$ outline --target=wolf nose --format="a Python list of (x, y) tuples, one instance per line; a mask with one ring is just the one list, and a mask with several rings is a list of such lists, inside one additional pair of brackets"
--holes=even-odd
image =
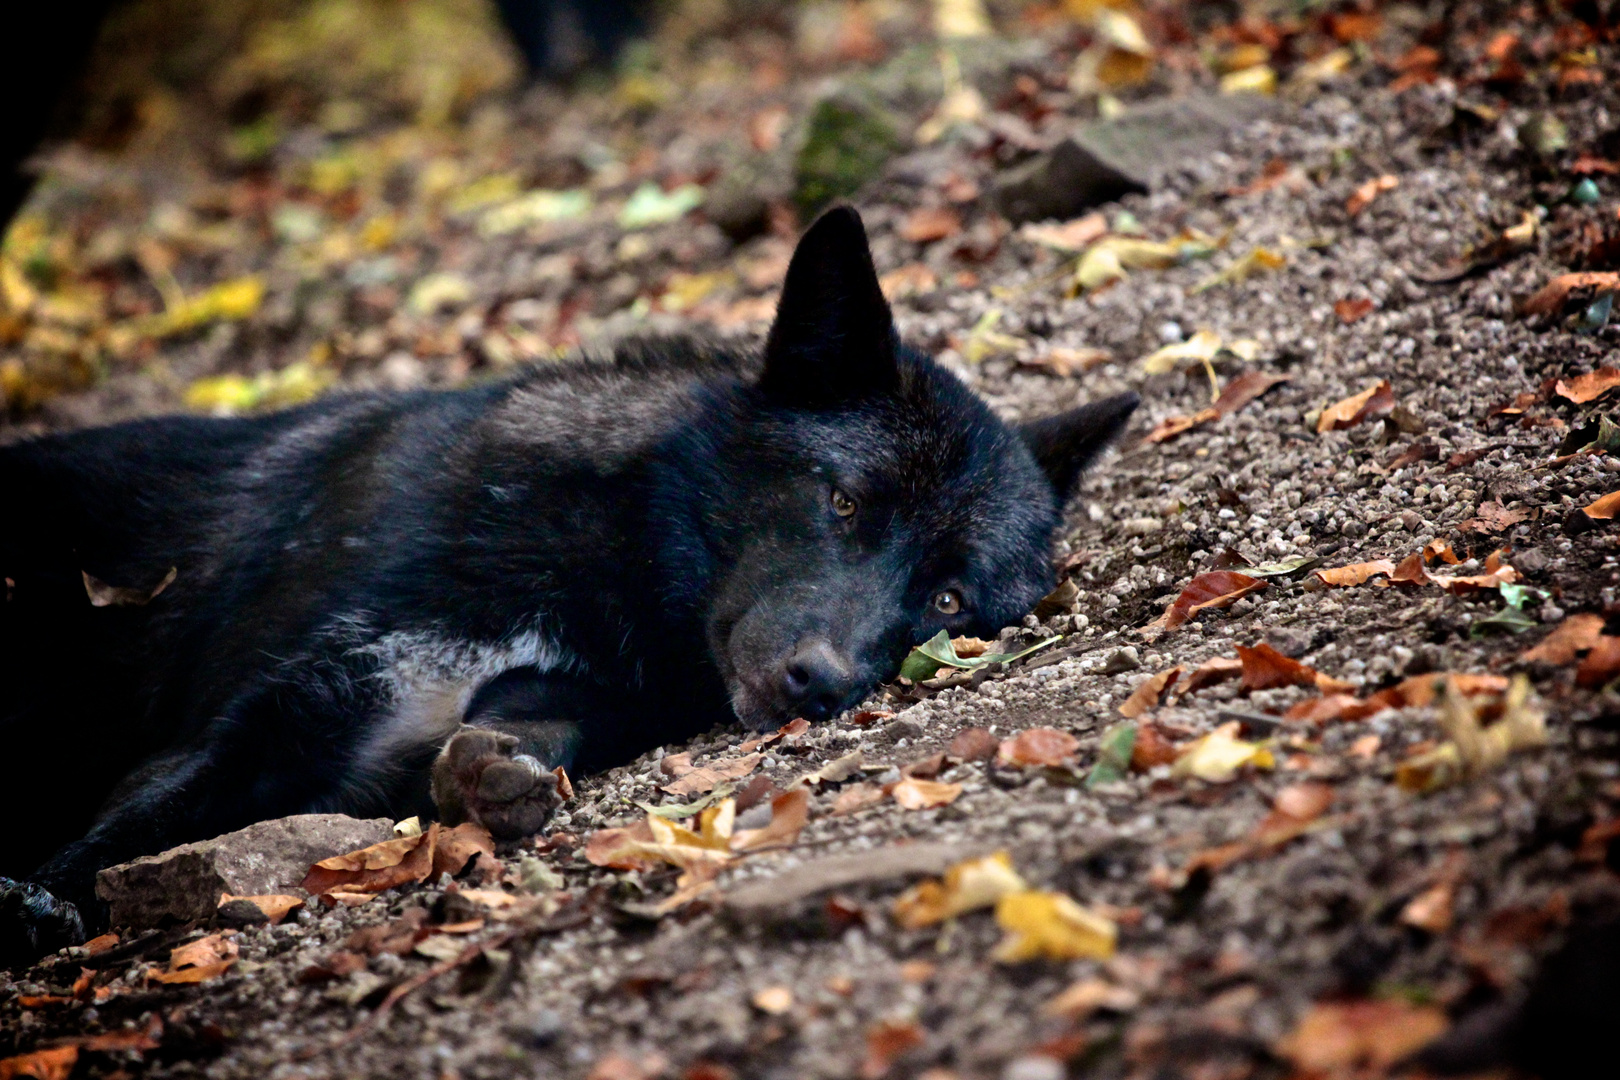
[(790, 705), (800, 710), (807, 720), (822, 720), (831, 716), (854, 687), (854, 670), (848, 659), (825, 639), (811, 639), (801, 643), (784, 665), (781, 678), (781, 687)]

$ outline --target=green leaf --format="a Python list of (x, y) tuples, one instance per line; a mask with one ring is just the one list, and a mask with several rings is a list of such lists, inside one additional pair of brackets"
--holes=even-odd
[(1130, 722), (1113, 726), (1103, 735), (1099, 743), (1098, 757), (1086, 780), (1086, 787), (1094, 787), (1123, 780), (1128, 775), (1138, 727)]
[(1538, 626), (1537, 621), (1527, 616), (1516, 606), (1510, 606), (1495, 614), (1475, 621), (1470, 628), (1470, 637), (1476, 639), (1493, 634), (1518, 634)]
[(968, 658), (958, 656), (948, 632), (942, 630), (925, 643), (914, 648), (902, 664), (899, 675), (915, 682), (931, 678), (943, 667), (971, 670), (990, 664), (1011, 662), (1061, 640), (1057, 637), (1047, 639), (1015, 653), (991, 654)]
[(1504, 582), (1499, 585), (1499, 591), (1505, 603), (1511, 608), (1515, 610), (1521, 609), (1528, 600), (1542, 598), (1547, 595), (1543, 590), (1530, 586), (1509, 582)]
[(696, 184), (682, 185), (666, 193), (655, 182), (647, 181), (637, 188), (618, 215), (618, 224), (625, 230), (638, 229), (676, 221), (703, 203), (705, 197), (704, 190)]

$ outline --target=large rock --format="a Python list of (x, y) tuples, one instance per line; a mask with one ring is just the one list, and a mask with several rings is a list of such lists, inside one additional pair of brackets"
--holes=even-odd
[(1001, 212), (1013, 222), (1069, 218), (1128, 193), (1150, 191), (1168, 171), (1189, 160), (1218, 150), (1232, 130), (1262, 116), (1273, 107), (1271, 100), (1258, 95), (1207, 96), (1193, 95), (1162, 100), (1128, 110), (1115, 118), (1085, 124), (1050, 149), (1000, 175), (994, 189)]
[(208, 917), (214, 910), (221, 892), (237, 895), (302, 894), (298, 887), (312, 863), (392, 838), (392, 822), (388, 819), (359, 819), (337, 814), (309, 814), (266, 821), (208, 840), (189, 844), (102, 870), (97, 877), (96, 894), (110, 905), (112, 926), (138, 928), (157, 926), (166, 918), (181, 922)]

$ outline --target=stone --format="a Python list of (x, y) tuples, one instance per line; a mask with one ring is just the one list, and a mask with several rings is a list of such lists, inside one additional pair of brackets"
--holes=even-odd
[(1003, 173), (994, 186), (996, 200), (1003, 214), (1014, 222), (1073, 218), (1089, 209), (1131, 193), (1148, 193), (1173, 166), (1218, 150), (1231, 130), (1263, 115), (1271, 102), (1254, 94), (1242, 97), (1191, 95), (1145, 104), (1110, 119), (1085, 124), (1048, 150)]
[(184, 845), (102, 870), (96, 881), (96, 895), (109, 904), (112, 926), (138, 929), (156, 926), (168, 919), (180, 923), (212, 916), (221, 893), (243, 896), (279, 894), (304, 895), (299, 886), (310, 866), (319, 860), (363, 848), (393, 838), (390, 819), (358, 819), (336, 814), (309, 814), (264, 821), (212, 839)]
[(902, 147), (898, 126), (887, 110), (861, 93), (833, 93), (823, 98), (811, 110), (795, 160), (795, 200), (804, 216), (810, 217), (837, 199), (848, 197), (877, 175)]
[(791, 868), (772, 877), (750, 881), (728, 891), (723, 900), (723, 912), (738, 923), (753, 925), (778, 925), (800, 921), (807, 915), (806, 901), (832, 891), (858, 885), (940, 875), (951, 865), (986, 852), (983, 845), (932, 842), (891, 845), (865, 852), (821, 858)]

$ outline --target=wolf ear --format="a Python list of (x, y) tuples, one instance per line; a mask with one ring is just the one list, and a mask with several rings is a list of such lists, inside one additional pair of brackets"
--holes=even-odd
[(761, 388), (773, 401), (801, 407), (827, 406), (893, 390), (898, 383), (897, 340), (890, 309), (881, 291), (861, 219), (853, 209), (841, 206), (824, 213), (801, 238), (788, 268), (775, 320), (767, 338)]
[(1061, 502), (1070, 496), (1081, 473), (1121, 432), (1140, 400), (1136, 393), (1128, 392), (1090, 403), (1057, 415), (1021, 425), (1017, 430), (1053, 485)]

